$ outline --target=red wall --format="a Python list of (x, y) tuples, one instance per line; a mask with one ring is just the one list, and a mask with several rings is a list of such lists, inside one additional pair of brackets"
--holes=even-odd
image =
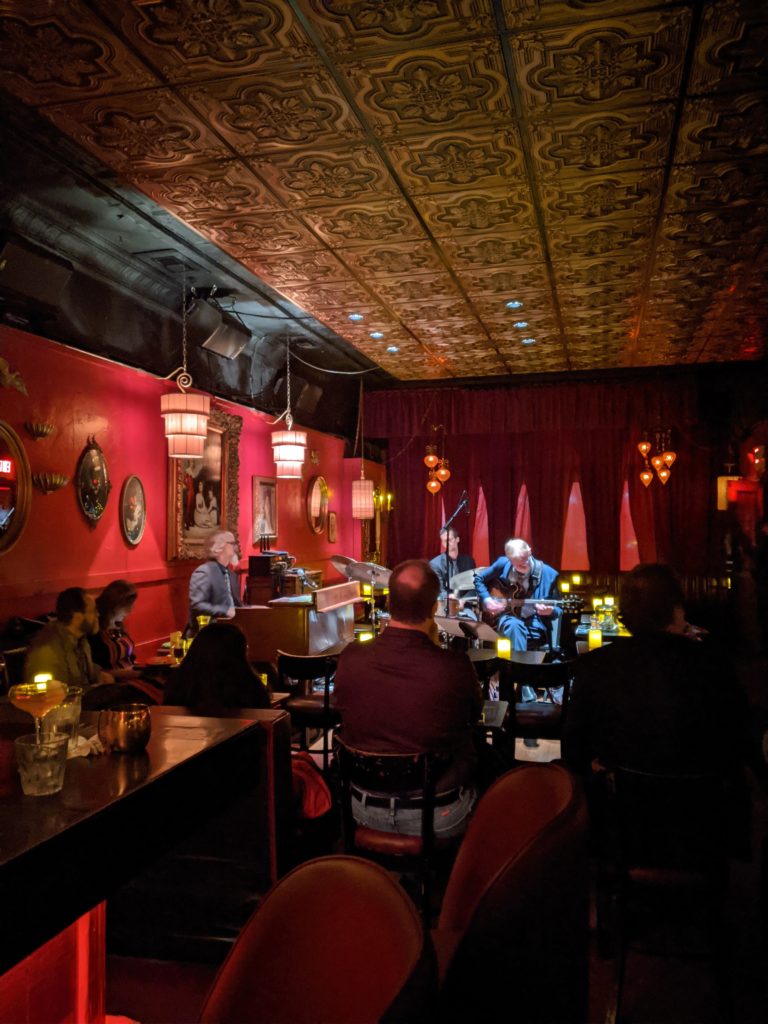
[[(12, 615), (32, 616), (52, 610), (57, 592), (77, 584), (97, 592), (110, 580), (120, 577), (132, 580), (140, 595), (128, 627), (136, 642), (151, 647), (186, 620), (188, 578), (196, 562), (167, 562), (167, 521), (166, 500), (168, 463), (158, 398), (173, 386), (148, 375), (7, 327), (0, 327), (0, 355), (24, 380), (28, 395), (0, 386), (0, 418), (17, 432), (34, 472), (59, 472), (69, 477), (71, 483), (47, 496), (33, 488), (29, 522), (13, 549), (0, 555), (0, 629)], [(344, 440), (308, 431), (309, 448), (318, 453), (317, 465), (305, 464), (304, 480), (278, 481), (278, 547), (296, 555), (298, 565), (324, 571), (326, 583), (339, 578), (329, 561), (333, 553), (360, 557), (360, 528), (351, 518), (350, 478), (359, 463), (344, 459)], [(221, 409), (244, 418), (240, 444), (239, 536), (245, 569), (248, 555), (256, 550), (252, 540), (252, 475), (273, 476), (269, 417), (250, 409), (215, 399)], [(89, 525), (79, 507), (73, 483), (77, 461), (90, 435), (94, 435), (105, 454), (113, 487), (105, 513), (94, 529)], [(118, 521), (119, 494), (125, 478), (133, 473), (143, 480), (147, 501), (147, 524), (141, 543), (135, 549), (124, 541)], [(337, 543), (330, 544), (326, 533), (314, 535), (306, 522), (305, 501), (308, 479), (323, 474), (330, 488), (330, 510), (337, 512)], [(56, 428), (49, 437), (35, 442), (24, 429), (24, 421), (51, 422)], [(383, 483), (383, 467), (370, 466), (368, 475)]]

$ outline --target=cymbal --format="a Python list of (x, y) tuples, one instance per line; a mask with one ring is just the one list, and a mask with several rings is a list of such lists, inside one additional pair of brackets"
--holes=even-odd
[(335, 555), (330, 558), (331, 563), (337, 571), (346, 576), (346, 570), (349, 565), (355, 564), (355, 560), (347, 556), (339, 555)]
[(384, 587), (388, 585), (391, 574), (391, 570), (370, 562), (360, 562), (345, 556), (332, 556), (331, 562), (338, 571), (349, 579), (378, 586)]
[(466, 570), (451, 577), (450, 584), (452, 593), (463, 590), (475, 590), (474, 577), (476, 570)]

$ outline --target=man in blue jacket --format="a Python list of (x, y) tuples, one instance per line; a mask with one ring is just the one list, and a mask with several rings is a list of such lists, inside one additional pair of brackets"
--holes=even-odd
[(547, 599), (559, 598), (556, 586), (558, 574), (554, 569), (533, 557), (529, 544), (523, 538), (511, 538), (505, 545), (505, 556), (498, 558), (490, 567), (478, 571), (474, 577), (475, 587), (487, 619), (492, 621), (497, 631), (510, 639), (513, 650), (522, 651), (539, 647), (549, 639), (552, 621), (562, 613), (559, 606), (546, 603)]

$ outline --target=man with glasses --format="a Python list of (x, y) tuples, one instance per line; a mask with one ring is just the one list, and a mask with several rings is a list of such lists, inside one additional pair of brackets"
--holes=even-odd
[(243, 606), (239, 594), (239, 581), (232, 568), (238, 565), (237, 541), (232, 532), (219, 530), (209, 535), (206, 544), (207, 561), (193, 571), (189, 585), (189, 628), (194, 631), (198, 614), (219, 618), (230, 619), (234, 617), (236, 607)]

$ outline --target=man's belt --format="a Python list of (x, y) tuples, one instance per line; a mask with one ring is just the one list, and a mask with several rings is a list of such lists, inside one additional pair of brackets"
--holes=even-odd
[[(351, 790), (352, 795), (367, 806), (386, 808), (393, 807), (403, 809), (415, 809), (422, 808), (424, 803), (424, 796), (417, 796), (407, 797), (394, 794), (390, 795), (371, 794), (352, 785)], [(457, 787), (449, 791), (435, 795), (434, 806), (441, 807), (455, 802), (460, 797), (460, 791)]]

